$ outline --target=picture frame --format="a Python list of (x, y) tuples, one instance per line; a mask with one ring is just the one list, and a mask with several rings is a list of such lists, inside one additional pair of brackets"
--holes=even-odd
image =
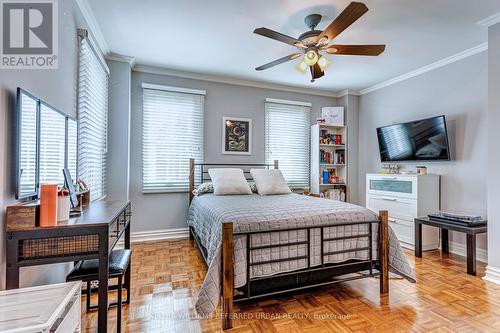
[(241, 118), (224, 116), (222, 120), (222, 154), (245, 155), (252, 155), (252, 119), (248, 118)]

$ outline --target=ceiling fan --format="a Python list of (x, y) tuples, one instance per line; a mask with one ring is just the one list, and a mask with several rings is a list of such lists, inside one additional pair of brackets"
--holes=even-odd
[(349, 45), (327, 44), (330, 42), (368, 11), (367, 7), (364, 3), (356, 2), (351, 2), (337, 18), (323, 31), (315, 29), (321, 20), (322, 16), (318, 14), (314, 14), (308, 15), (305, 19), (306, 24), (311, 30), (301, 34), (297, 39), (266, 28), (258, 28), (254, 30), (254, 33), (297, 47), (300, 51), (276, 60), (256, 68), (257, 71), (264, 70), (285, 62), (302, 57), (302, 59), (296, 68), (300, 71), (305, 72), (309, 66), (312, 78), (311, 83), (324, 75), (324, 70), (332, 63), (321, 53), (325, 53), (336, 55), (379, 56), (385, 49), (385, 45)]

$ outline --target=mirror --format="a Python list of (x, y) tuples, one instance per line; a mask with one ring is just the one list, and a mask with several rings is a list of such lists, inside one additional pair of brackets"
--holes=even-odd
[(17, 155), (17, 199), (22, 199), (32, 197), (37, 195), (37, 169), (37, 147), (38, 99), (33, 96), (22, 89), (18, 88), (17, 93), (17, 146), (18, 144)]
[(39, 179), (39, 183), (56, 183), (60, 185), (64, 185), (64, 178), (63, 169), (65, 168), (66, 148), (66, 116), (49, 105), (41, 101), (40, 106), (40, 138)]
[(68, 146), (67, 157), (67, 167), (70, 173), (73, 177), (77, 177), (77, 165), (78, 161), (77, 150), (78, 125), (76, 120), (68, 117), (67, 120), (67, 142)]

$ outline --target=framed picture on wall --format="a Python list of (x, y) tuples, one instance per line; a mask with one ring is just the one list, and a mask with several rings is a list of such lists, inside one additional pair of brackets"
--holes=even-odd
[(252, 151), (252, 119), (246, 118), (242, 118), (228, 117), (224, 116), (222, 126), (222, 154), (230, 154), (251, 155)]

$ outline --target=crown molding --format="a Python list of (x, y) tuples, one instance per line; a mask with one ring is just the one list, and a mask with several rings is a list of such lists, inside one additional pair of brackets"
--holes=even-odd
[(488, 43), (486, 42), (484, 43), (446, 58), (435, 62), (412, 71), (407, 73), (374, 85), (370, 87), (361, 90), (358, 92), (362, 95), (384, 88), (389, 86), (409, 79), (423, 74), (445, 66), (461, 60), (476, 54), (486, 51), (488, 48)]
[(88, 0), (75, 0), (81, 12), (84, 19), (87, 23), (89, 29), (99, 48), (103, 55), (109, 55), (110, 51), (109, 47), (99, 26), (87, 1)]
[(133, 68), (133, 71), (145, 73), (165, 75), (198, 80), (243, 86), (275, 90), (299, 93), (321, 96), (337, 98), (339, 97), (339, 92), (293, 86), (290, 86), (278, 84), (259, 81), (255, 81), (216, 75), (183, 71), (176, 70), (145, 65), (136, 64)]
[(132, 69), (136, 65), (135, 58), (130, 56), (127, 56), (111, 52), (105, 57), (107, 61), (108, 60), (126, 63), (128, 63)]
[(500, 23), (500, 12), (499, 12), (484, 19), (477, 22), (477, 24), (482, 26), (485, 27), (489, 27), (498, 23)]
[(346, 89), (342, 91), (339, 91), (337, 97), (342, 97), (350, 95), (355, 96), (360, 96), (360, 95), (359, 91), (351, 89)]

